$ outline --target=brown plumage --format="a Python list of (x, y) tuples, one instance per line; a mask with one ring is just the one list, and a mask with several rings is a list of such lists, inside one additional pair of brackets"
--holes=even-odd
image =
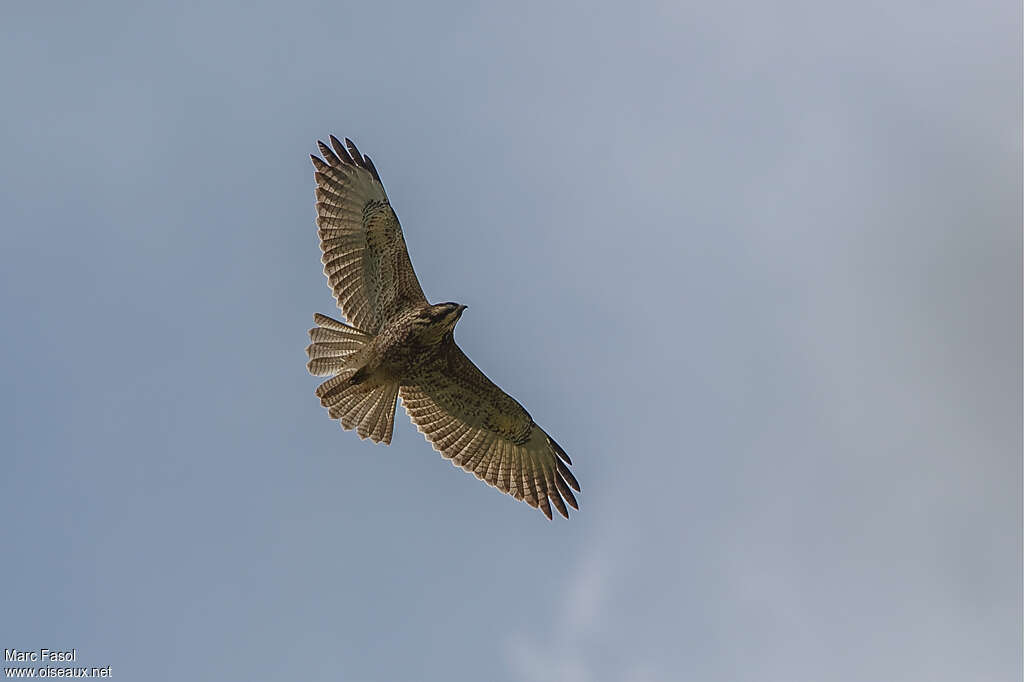
[(579, 509), (572, 491), (581, 489), (568, 467), (572, 462), (561, 447), (542, 430), (520, 404), (488, 379), (455, 343), (452, 332), (466, 306), (453, 303), (429, 305), (414, 272), (396, 213), (392, 210), (375, 166), (348, 138), (344, 145), (331, 135), (331, 146), (318, 142), (322, 157), (312, 156), (316, 180), (317, 218), (325, 276), (349, 325), (320, 314), (313, 316), (317, 326), (310, 330), (308, 371), (319, 376), (331, 376), (315, 391), (332, 418), (374, 442), (390, 443), (397, 395), (416, 426), (442, 456), (496, 488), (552, 516), (551, 504), (568, 519), (567, 505)]

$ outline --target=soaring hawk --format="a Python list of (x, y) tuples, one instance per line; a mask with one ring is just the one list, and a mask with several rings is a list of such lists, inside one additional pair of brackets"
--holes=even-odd
[(489, 380), (454, 342), (453, 331), (466, 306), (452, 303), (429, 304), (414, 273), (400, 225), (373, 162), (346, 138), (344, 146), (332, 135), (330, 147), (318, 141), (321, 157), (310, 155), (315, 169), (317, 222), (325, 275), (348, 324), (317, 313), (307, 349), (309, 373), (329, 377), (315, 392), (332, 419), (339, 419), (343, 429), (356, 429), (359, 437), (390, 444), (398, 395), (413, 422), (442, 456), (487, 483), (541, 511), (551, 520), (551, 504), (568, 519), (567, 505), (579, 509), (572, 490), (581, 490), (569, 467), (571, 459), (518, 402)]

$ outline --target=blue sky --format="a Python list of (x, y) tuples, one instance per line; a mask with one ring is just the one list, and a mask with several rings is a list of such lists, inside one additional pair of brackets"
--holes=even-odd
[[(1020, 3), (646, 3), (620, 4), (302, 3), (37, 3), (8, 8), (0, 25), (4, 103), (0, 110), (0, 295), (5, 313), (0, 421), (4, 438), (0, 512), (5, 521), (3, 648), (78, 648), (80, 665), (111, 665), (115, 679), (509, 680), (574, 682), (692, 680), (1009, 680), (1021, 678), (1022, 179)], [(333, 313), (317, 250), (309, 153), (330, 133), (352, 137), (380, 169), (428, 298), (470, 305), (455, 334), (467, 354), (566, 447), (583, 488), (580, 513), (553, 523), (443, 462), (398, 410), (393, 446), (375, 446), (339, 429), (317, 403), (303, 353), (313, 312)]]

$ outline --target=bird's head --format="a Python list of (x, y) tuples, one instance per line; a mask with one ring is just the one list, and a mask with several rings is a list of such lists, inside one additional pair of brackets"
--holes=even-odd
[(435, 323), (449, 330), (455, 329), (454, 328), (467, 306), (453, 302), (447, 302), (431, 306), (430, 313), (432, 318)]
[(429, 338), (428, 342), (437, 343), (447, 334), (451, 333), (467, 306), (452, 302), (446, 302), (429, 306), (420, 313), (420, 320), (425, 336)]

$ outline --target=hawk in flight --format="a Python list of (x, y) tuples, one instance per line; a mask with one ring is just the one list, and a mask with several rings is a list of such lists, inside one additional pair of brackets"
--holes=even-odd
[(322, 158), (310, 155), (315, 169), (317, 222), (325, 275), (348, 324), (316, 313), (307, 351), (310, 374), (329, 377), (315, 392), (332, 419), (339, 419), (344, 430), (356, 429), (359, 437), (390, 444), (398, 395), (414, 424), (442, 456), (492, 486), (540, 510), (551, 520), (551, 505), (568, 519), (567, 505), (579, 509), (572, 490), (581, 490), (569, 467), (571, 459), (518, 402), (489, 380), (453, 341), (453, 330), (466, 307), (452, 302), (429, 304), (414, 273), (400, 225), (374, 164), (347, 138), (344, 145), (331, 135), (331, 146), (318, 142)]

